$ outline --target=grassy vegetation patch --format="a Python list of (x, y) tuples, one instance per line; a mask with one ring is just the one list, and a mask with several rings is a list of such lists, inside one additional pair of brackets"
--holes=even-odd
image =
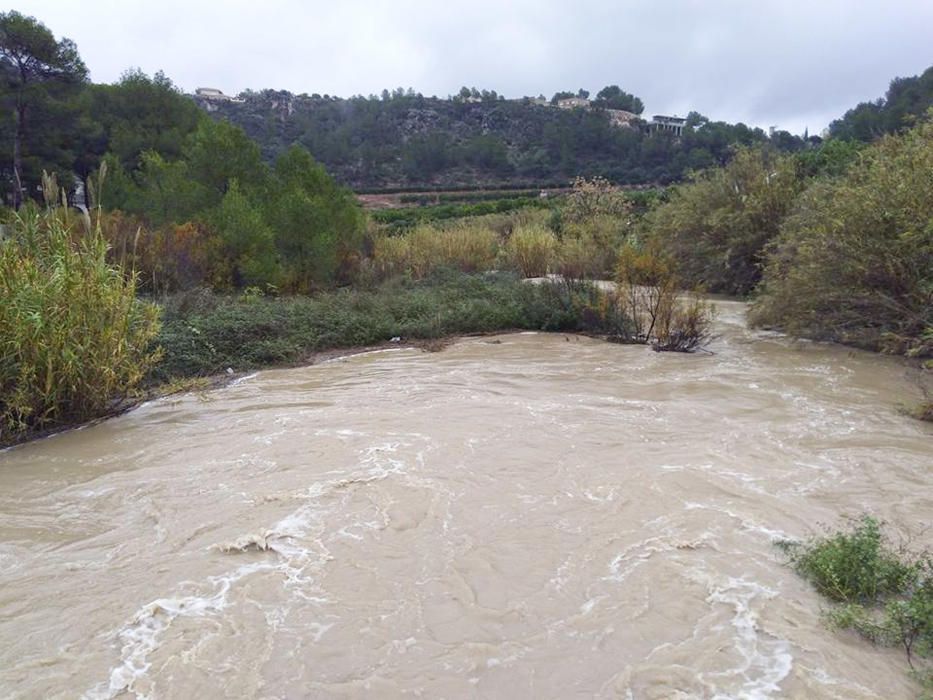
[[(89, 219), (73, 225), (68, 222), (66, 210), (42, 215), (34, 209), (23, 209), (9, 228), (8, 236), (0, 241), (0, 436), (0, 445), (14, 443), (26, 435), (64, 424), (90, 420), (110, 410), (130, 394), (157, 359), (157, 352), (150, 343), (158, 328), (158, 310), (152, 305), (136, 299), (135, 281), (107, 262), (105, 239)], [(47, 179), (47, 192), (58, 192), (53, 180)]]
[(933, 655), (933, 559), (928, 552), (912, 553), (903, 548), (894, 548), (884, 535), (880, 522), (867, 514), (849, 528), (802, 542), (779, 542), (795, 569), (835, 604), (825, 615), (833, 628), (851, 630), (875, 644), (902, 648), (915, 678), (928, 693), (933, 690), (933, 665), (929, 660)]
[(231, 368), (238, 371), (262, 366), (298, 362), (313, 352), (380, 344), (396, 336), (405, 339), (432, 339), (451, 335), (519, 329), (554, 331), (578, 331), (612, 334), (621, 321), (596, 285), (526, 284), (513, 274), (497, 273), (471, 275), (448, 269), (435, 270), (423, 280), (398, 279), (369, 290), (347, 289), (311, 297), (220, 296), (201, 290), (173, 297), (165, 302), (162, 328), (156, 341), (163, 351), (163, 359), (150, 373), (149, 382), (160, 383), (175, 378), (216, 374)]

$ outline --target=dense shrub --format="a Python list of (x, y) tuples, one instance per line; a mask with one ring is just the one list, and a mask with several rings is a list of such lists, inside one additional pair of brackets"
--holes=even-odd
[(771, 251), (760, 296), (750, 317), (757, 324), (778, 326), (795, 334), (920, 356), (933, 356), (933, 345), (923, 339), (933, 324), (933, 123), (927, 122), (902, 135), (887, 137), (863, 151), (857, 167), (850, 167), (843, 178), (815, 182), (803, 195), (792, 216), (787, 219)]
[[(306, 150), (296, 145), (282, 153), (272, 169), (262, 161), (258, 148), (240, 129), (225, 122), (203, 121), (186, 137), (179, 157), (169, 161), (157, 152), (143, 151), (138, 168), (129, 172), (113, 157), (106, 159), (111, 172), (102, 196), (109, 210), (124, 210), (142, 225), (141, 254), (153, 253), (142, 267), (144, 281), (154, 280), (152, 288), (173, 291), (198, 283), (223, 287), (274, 286), (288, 292), (304, 293), (353, 281), (359, 266), (364, 240), (365, 218), (352, 192), (336, 184)], [(179, 248), (185, 258), (176, 270), (165, 258)], [(185, 249), (190, 242), (196, 250)], [(190, 279), (200, 271), (200, 279)]]
[(353, 281), (360, 258), (365, 219), (351, 192), (335, 183), (305, 149), (292, 147), (277, 159), (271, 177), (271, 191), (262, 196), (263, 218), (273, 233), (273, 239), (280, 257), (284, 289), (301, 293)]
[(753, 290), (760, 279), (765, 247), (778, 234), (779, 228), (804, 183), (797, 173), (795, 160), (766, 148), (742, 148), (727, 165), (696, 175), (686, 184), (675, 189), (667, 201), (646, 217), (646, 231), (674, 260), (685, 283), (690, 286), (703, 285), (711, 292), (745, 295)]
[(7, 238), (0, 241), (0, 381), (0, 444), (13, 442), (28, 431), (87, 420), (106, 412), (116, 400), (130, 394), (157, 359), (149, 347), (158, 327), (158, 311), (152, 305), (136, 300), (135, 281), (107, 261), (105, 240), (99, 227), (84, 226), (85, 221), (71, 221), (65, 211), (42, 213), (26, 209), (14, 220)]
[(218, 231), (225, 245), (233, 271), (233, 281), (235, 287), (277, 285), (282, 282), (282, 269), (275, 245), (274, 233), (263, 217), (258, 207), (252, 204), (237, 182), (233, 181), (230, 188), (224, 195), (218, 207), (210, 213), (209, 220), (211, 227)]
[(933, 689), (933, 666), (916, 663), (921, 658), (933, 656), (933, 561), (927, 553), (915, 554), (892, 548), (881, 531), (881, 525), (875, 518), (865, 515), (849, 529), (801, 542), (782, 541), (777, 543), (789, 556), (791, 563), (800, 574), (812, 583), (819, 592), (838, 604), (827, 612), (827, 619), (834, 627), (853, 630), (872, 642), (888, 646), (900, 646), (905, 652), (909, 664), (922, 684)]

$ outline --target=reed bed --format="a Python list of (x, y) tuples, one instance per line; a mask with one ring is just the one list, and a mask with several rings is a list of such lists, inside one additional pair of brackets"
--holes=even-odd
[(0, 379), (0, 444), (12, 443), (28, 432), (87, 420), (107, 412), (135, 389), (159, 356), (150, 348), (159, 326), (157, 306), (136, 299), (136, 280), (106, 261), (107, 247), (99, 226), (91, 226), (89, 219), (70, 219), (66, 210), (40, 212), (36, 207), (23, 209), (8, 227), (5, 239), (0, 241)]

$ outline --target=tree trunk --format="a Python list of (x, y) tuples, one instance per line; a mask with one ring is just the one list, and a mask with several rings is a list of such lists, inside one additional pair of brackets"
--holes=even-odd
[(25, 105), (19, 103), (14, 110), (13, 165), (14, 180), (13, 207), (17, 211), (22, 203), (22, 141), (24, 129), (25, 115), (26, 110)]

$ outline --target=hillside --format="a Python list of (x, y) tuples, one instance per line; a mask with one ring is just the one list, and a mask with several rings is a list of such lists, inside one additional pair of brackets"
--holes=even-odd
[[(275, 91), (245, 92), (235, 99), (194, 99), (214, 117), (230, 120), (260, 144), (264, 157), (271, 160), (295, 142), (307, 148), (339, 181), (358, 190), (394, 188), (518, 187), (563, 183), (577, 175), (600, 175), (620, 184), (667, 183), (681, 178), (686, 171), (725, 163), (734, 144), (750, 144), (769, 140), (762, 130), (712, 121), (691, 112), (682, 138), (652, 130), (642, 118), (620, 126), (615, 114), (595, 101), (587, 108), (563, 109), (528, 98), (508, 101), (489, 92), (478, 98), (439, 99), (399, 89), (381, 96), (342, 98)], [(804, 148), (804, 141), (782, 131), (774, 141), (784, 150)]]
[(870, 142), (885, 134), (898, 132), (912, 125), (933, 106), (933, 65), (918, 76), (893, 79), (884, 97), (868, 102), (864, 102), (847, 111), (843, 117), (832, 122), (829, 128), (832, 137), (837, 138)]

